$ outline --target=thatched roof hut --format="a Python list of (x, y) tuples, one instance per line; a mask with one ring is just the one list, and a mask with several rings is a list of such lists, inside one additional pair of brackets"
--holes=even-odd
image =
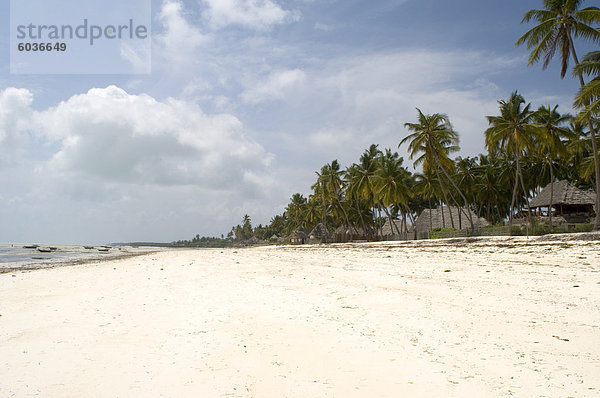
[[(592, 191), (581, 190), (564, 179), (553, 184), (553, 195), (552, 202), (553, 206), (560, 205), (573, 205), (578, 206), (595, 205), (596, 194)], [(530, 201), (530, 208), (550, 207), (551, 184), (547, 184), (537, 196)]]
[(328, 236), (328, 232), (325, 226), (321, 223), (318, 223), (309, 234), (310, 239), (320, 239), (320, 238)]
[(331, 242), (340, 243), (347, 242), (355, 240), (364, 240), (368, 239), (374, 235), (374, 232), (367, 230), (366, 232), (361, 228), (357, 228), (353, 226), (348, 226), (342, 225), (337, 228), (328, 238), (328, 242), (333, 243)]
[(552, 194), (552, 205), (553, 213), (564, 217), (568, 222), (572, 223), (585, 222), (594, 213), (594, 209), (596, 198), (596, 194), (592, 191), (582, 190), (571, 184), (566, 179), (546, 185), (537, 196), (530, 201), (530, 208), (543, 215), (541, 208), (550, 208), (551, 185), (553, 185)]
[(304, 244), (308, 238), (309, 237), (308, 232), (305, 228), (297, 228), (289, 237), (289, 239), (292, 244)]
[(469, 209), (463, 208), (460, 209), (456, 207), (448, 206), (444, 206), (436, 209), (424, 209), (415, 222), (414, 230), (419, 234), (430, 231), (437, 228), (452, 228), (451, 214), (454, 221), (454, 228), (459, 229), (469, 229), (471, 226), (466, 212), (469, 212), (473, 220), (474, 228), (480, 228), (489, 225), (489, 223), (486, 219), (479, 217)]
[(385, 223), (382, 228), (382, 235), (385, 236), (397, 236), (399, 230), (402, 234), (405, 230), (405, 228), (403, 220), (392, 220), (393, 222), (393, 226), (390, 222), (389, 219), (386, 219)]

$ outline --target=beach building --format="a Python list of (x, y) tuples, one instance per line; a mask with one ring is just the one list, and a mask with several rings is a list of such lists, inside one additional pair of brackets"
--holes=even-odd
[(592, 191), (579, 189), (565, 180), (561, 180), (547, 185), (537, 196), (530, 201), (530, 208), (537, 216), (548, 217), (551, 211), (553, 216), (558, 216), (563, 218), (566, 222), (571, 224), (588, 222), (590, 218), (595, 215), (594, 209), (596, 198), (596, 194)]
[(406, 234), (407, 236), (406, 230), (408, 229), (405, 225), (404, 220), (392, 220), (393, 224), (387, 218), (382, 228), (382, 234), (386, 239), (391, 238), (407, 239)]
[(332, 235), (328, 235), (327, 242), (332, 243), (342, 243), (354, 241), (362, 241), (374, 239), (376, 232), (369, 230), (365, 231), (361, 228), (357, 228), (353, 226), (342, 225), (337, 228)]
[(459, 230), (470, 229), (471, 227), (467, 213), (469, 212), (473, 220), (474, 227), (479, 229), (490, 224), (486, 219), (477, 216), (474, 212), (469, 209), (450, 206), (444, 206), (434, 209), (427, 209), (423, 210), (415, 222), (413, 232), (417, 239), (423, 239), (428, 237), (429, 232), (435, 229), (442, 228), (454, 228)]
[(308, 231), (304, 228), (297, 228), (289, 237), (291, 244), (296, 245), (300, 245), (305, 244), (308, 238), (309, 238)]
[(321, 223), (318, 223), (309, 234), (309, 238), (312, 239), (323, 239), (321, 238), (326, 237), (329, 235), (327, 230), (325, 226)]

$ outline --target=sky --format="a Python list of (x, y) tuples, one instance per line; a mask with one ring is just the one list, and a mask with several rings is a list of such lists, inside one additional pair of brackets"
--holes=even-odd
[(460, 156), (474, 156), (485, 151), (483, 133), (487, 126), (486, 116), (497, 114), (498, 102), (517, 90), (535, 107), (557, 103), (561, 112), (572, 112), (571, 103), (578, 82), (569, 76), (561, 80), (556, 62), (543, 72), (540, 65), (527, 66), (528, 50), (514, 43), (532, 25), (520, 24), (525, 11), (541, 7), (542, 1), (418, 0), (148, 0), (151, 4), (151, 73), (139, 74), (10, 74), (10, 0), (0, 0), (0, 48), (0, 242), (31, 242), (74, 244), (144, 241), (164, 242), (225, 234), (248, 213), (254, 224), (267, 224), (275, 214), (281, 214), (293, 193), (309, 194), (317, 169), (336, 158), (345, 168), (357, 160), (370, 143), (397, 150), (412, 167), (405, 148), (397, 145), (408, 133), (403, 124), (416, 121), (417, 107), (426, 113), (446, 113), (460, 137)]

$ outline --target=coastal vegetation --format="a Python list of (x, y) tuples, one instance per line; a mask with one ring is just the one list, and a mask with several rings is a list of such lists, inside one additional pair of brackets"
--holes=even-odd
[[(411, 172), (403, 159), (391, 148), (380, 149), (377, 145), (371, 145), (356, 162), (343, 169), (337, 160), (324, 165), (316, 174), (316, 178), (307, 197), (299, 193), (293, 194), (284, 213), (271, 220), (270, 231), (285, 236), (300, 228), (310, 230), (321, 222), (329, 232), (341, 227), (356, 231), (379, 233), (386, 219), (414, 220), (424, 208), (433, 208), (442, 204), (467, 209), (495, 224), (506, 222), (511, 225), (515, 215), (526, 216), (533, 227), (528, 204), (530, 199), (551, 182), (566, 180), (579, 187), (599, 191), (600, 173), (596, 137), (600, 113), (600, 51), (590, 52), (579, 61), (576, 50), (577, 40), (583, 40), (600, 45), (600, 8), (585, 6), (582, 0), (543, 0), (543, 9), (534, 9), (524, 15), (522, 22), (536, 24), (516, 41), (516, 45), (525, 45), (530, 52), (529, 61), (530, 66), (542, 60), (544, 70), (557, 54), (561, 65), (561, 78), (566, 77), (571, 59), (574, 65), (572, 74), (579, 80), (580, 88), (573, 102), (578, 114), (561, 113), (556, 104), (537, 104), (536, 108), (515, 90), (507, 99), (498, 100), (499, 107), (497, 115), (486, 115), (490, 127), (484, 132), (487, 152), (474, 157), (451, 157), (459, 148), (459, 136), (452, 126), (449, 116), (442, 113), (425, 114), (418, 108), (416, 122), (404, 123), (409, 133), (399, 139), (400, 145), (406, 145), (413, 166), (421, 166), (420, 172)], [(594, 229), (600, 229), (600, 217), (596, 217)], [(455, 220), (449, 220), (448, 225), (454, 227)], [(591, 80), (586, 84), (583, 76)]]
[[(544, 70), (557, 55), (561, 66), (560, 78), (568, 76), (570, 60), (574, 66), (571, 73), (580, 83), (574, 97), (575, 115), (559, 110), (556, 104), (531, 104), (515, 90), (508, 98), (498, 100), (498, 112), (494, 115), (485, 115), (490, 126), (484, 131), (486, 152), (473, 157), (452, 157), (459, 149), (459, 133), (454, 130), (449, 116), (443, 113), (425, 114), (417, 107), (415, 120), (404, 123), (409, 134), (398, 137), (398, 147), (405, 146), (413, 167), (420, 167), (419, 171), (411, 171), (403, 158), (392, 148), (380, 148), (375, 143), (366, 149), (357, 161), (344, 168), (336, 159), (324, 165), (317, 172), (309, 194), (293, 193), (283, 214), (273, 217), (267, 226), (253, 227), (247, 214), (240, 225), (233, 227), (225, 241), (256, 239), (264, 240), (287, 236), (297, 230), (310, 231), (320, 223), (329, 233), (341, 228), (358, 234), (376, 236), (382, 234), (382, 227), (387, 220), (400, 219), (402, 228), (391, 222), (393, 233), (407, 232), (409, 220), (412, 224), (423, 209), (444, 205), (458, 207), (467, 217), (473, 230), (471, 211), (494, 224), (512, 224), (515, 217), (526, 217), (531, 228), (534, 224), (529, 208), (529, 200), (551, 182), (565, 180), (578, 187), (600, 192), (600, 167), (596, 139), (600, 119), (600, 51), (592, 51), (579, 60), (576, 46), (579, 41), (586, 41), (594, 46), (600, 45), (600, 9), (594, 6), (586, 7), (583, 0), (543, 0), (543, 8), (527, 11), (521, 22), (536, 24), (516, 41), (516, 46), (525, 45), (529, 51), (529, 65), (541, 62)], [(600, 216), (596, 216), (593, 229), (600, 230)], [(456, 228), (456, 222), (450, 213), (449, 227)], [(600, 195), (596, 195), (596, 208), (600, 209)]]

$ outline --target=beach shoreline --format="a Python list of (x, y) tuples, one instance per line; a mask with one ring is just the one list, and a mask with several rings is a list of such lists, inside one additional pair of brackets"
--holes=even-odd
[(414, 397), (593, 396), (600, 394), (600, 271), (600, 247), (594, 234), (552, 237), (465, 238), (441, 241), (389, 242), (303, 246), (269, 246), (240, 249), (163, 250), (141, 256), (35, 271), (0, 275), (0, 396), (69, 396), (288, 397), (393, 397), (401, 395)]

